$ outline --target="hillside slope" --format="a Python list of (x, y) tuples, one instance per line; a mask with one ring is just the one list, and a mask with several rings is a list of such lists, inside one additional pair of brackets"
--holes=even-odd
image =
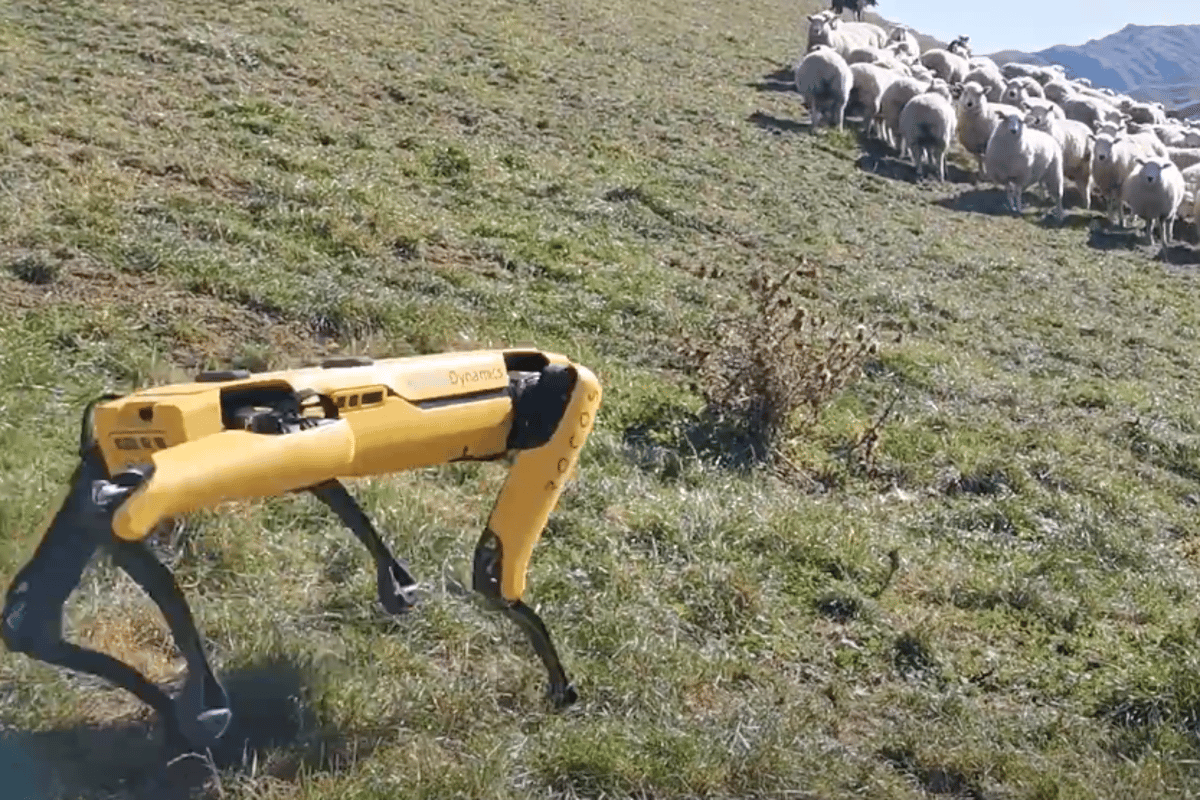
[(998, 64), (1013, 61), (1042, 65), (1057, 64), (1064, 66), (1071, 76), (1087, 78), (1098, 87), (1103, 86), (1141, 100), (1162, 102), (1168, 109), (1184, 107), (1200, 101), (1200, 25), (1148, 26), (1130, 24), (1112, 34), (1077, 46), (1057, 45), (1031, 54), (1009, 49), (990, 55)]
[[(375, 577), (363, 548), (308, 497), (290, 496), (194, 514), (163, 533), (155, 547), (176, 572), (233, 698), (237, 728), (213, 757), (163, 762), (156, 720), (123, 693), (0, 649), (0, 791), (38, 800), (509, 798), (1188, 798), (1200, 784), (1196, 649), (1200, 415), (1196, 408), (1196, 250), (1177, 247), (1169, 264), (1075, 209), (1064, 227), (1043, 224), (1035, 200), (1022, 218), (1000, 213), (998, 192), (970, 185), (958, 164), (946, 185), (913, 182), (911, 169), (848, 134), (811, 133), (786, 71), (804, 48), (803, 14), (817, 4), (644, 0), (466, 0), (452, 5), (398, 0), (135, 4), (98, 0), (63, 5), (16, 0), (0, 7), (0, 583), (6, 586), (28, 555), (73, 466), (82, 403), (98, 394), (223, 366), (283, 367), (329, 351), (395, 354), (527, 343), (568, 353), (598, 371), (606, 399), (578, 472), (532, 558), (528, 597), (552, 630), (582, 699), (569, 713), (547, 713), (540, 664), (517, 630), (462, 598), (472, 548), (505, 475), (502, 464), (459, 464), (352, 484), (356, 496), (423, 583), (422, 609), (396, 621), (374, 608)], [(767, 336), (746, 347), (741, 331), (790, 325), (797, 306), (835, 326), (876, 328), (879, 350), (809, 428), (796, 413), (779, 441), (790, 472), (730, 464), (739, 420), (702, 414), (714, 392), (696, 352), (725, 353), (733, 388), (753, 388), (761, 367), (785, 390), (832, 383), (826, 326), (805, 336), (817, 362)], [(68, 631), (169, 684), (180, 666), (157, 614), (128, 580), (100, 562), (68, 605)], [(759, 317), (754, 286), (803, 267), (787, 307)]]

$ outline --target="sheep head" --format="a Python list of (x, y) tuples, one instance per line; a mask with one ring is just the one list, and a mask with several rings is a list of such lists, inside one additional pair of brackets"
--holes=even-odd
[(1111, 161), (1112, 155), (1112, 150), (1118, 139), (1108, 134), (1102, 133), (1095, 138), (1093, 145), (1093, 154), (1096, 161), (1102, 163)]
[(964, 109), (969, 111), (982, 107), (986, 97), (985, 91), (981, 85), (975, 81), (967, 81), (961, 85), (961, 93), (959, 97), (959, 105)]
[(1135, 170), (1138, 180), (1147, 184), (1161, 183), (1163, 172), (1178, 167), (1168, 159), (1162, 159), (1138, 157), (1134, 161)]
[(1022, 135), (1025, 125), (1024, 121), (1020, 115), (1014, 114), (1008, 114), (1005, 119), (1003, 125), (1006, 131), (1011, 135), (1018, 138)]
[(1025, 118), (1025, 124), (1029, 127), (1046, 132), (1050, 132), (1050, 121), (1049, 116), (1050, 112), (1048, 107), (1036, 104), (1029, 104)]
[(1002, 102), (1013, 105), (1019, 106), (1025, 97), (1025, 87), (1019, 80), (1013, 80), (1008, 83), (1002, 96)]

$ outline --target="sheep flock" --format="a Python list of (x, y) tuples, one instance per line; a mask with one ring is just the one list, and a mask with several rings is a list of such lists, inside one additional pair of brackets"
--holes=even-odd
[(1004, 189), (1011, 212), (1022, 213), (1024, 192), (1036, 186), (1057, 221), (1064, 219), (1064, 200), (1089, 212), (1095, 203), (1110, 224), (1143, 221), (1146, 241), (1153, 246), (1157, 229), (1164, 252), (1172, 245), (1176, 222), (1194, 225), (1200, 238), (1200, 122), (1171, 119), (1161, 104), (1142, 102), (1106, 88), (1096, 88), (1085, 78), (1069, 78), (1062, 67), (1010, 63), (1000, 66), (987, 56), (972, 56), (969, 36), (961, 36), (945, 47), (921, 48), (912, 30), (904, 25), (883, 26), (865, 21), (844, 21), (836, 8), (809, 15), (806, 54), (794, 65), (794, 84), (810, 114), (812, 127), (846, 128), (849, 116), (860, 117), (862, 135), (889, 147), (915, 166), (918, 179), (926, 175), (945, 182), (947, 155), (957, 150), (974, 161), (973, 180)]

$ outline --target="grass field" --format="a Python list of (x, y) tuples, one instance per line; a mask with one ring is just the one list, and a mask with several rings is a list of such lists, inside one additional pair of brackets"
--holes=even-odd
[[(914, 183), (911, 169), (848, 133), (815, 133), (782, 72), (803, 51), (805, 2), (503, 0), (207, 3), (8, 2), (0, 10), (0, 579), (5, 586), (26, 558), (74, 463), (80, 408), (90, 396), (217, 367), (281, 368), (334, 351), (389, 355), (524, 344), (567, 353), (597, 371), (606, 401), (580, 468), (532, 559), (528, 599), (545, 617), (582, 696), (576, 707), (554, 714), (542, 703), (543, 670), (518, 630), (461, 596), (472, 548), (505, 474), (499, 465), (454, 465), (351, 486), (424, 585), (423, 609), (398, 621), (374, 607), (374, 574), (362, 547), (309, 497), (280, 498), (188, 516), (162, 542), (233, 695), (239, 724), (223, 752), (164, 765), (155, 720), (126, 694), (6, 652), (0, 658), (0, 796), (19, 798), (692, 798), (1180, 798), (1200, 796), (1200, 546), (1200, 413), (1194, 400), (1197, 250), (1179, 244), (1165, 261), (1075, 209), (1062, 227), (1000, 213), (1001, 193), (969, 183), (960, 157), (949, 184)], [(777, 438), (784, 471), (726, 459), (738, 439), (703, 412), (711, 394), (695, 352), (760, 324), (752, 285), (801, 267), (793, 303), (848, 330), (861, 319), (880, 344), (807, 426), (796, 416)], [(99, 562), (67, 609), (71, 633), (169, 682), (180, 668), (156, 612), (124, 576)], [(765, 339), (760, 364), (786, 384), (797, 357)]]

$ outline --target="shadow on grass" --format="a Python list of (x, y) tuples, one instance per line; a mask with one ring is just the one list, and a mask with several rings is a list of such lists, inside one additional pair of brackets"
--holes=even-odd
[(286, 659), (272, 659), (223, 675), (235, 716), (221, 744), (206, 755), (172, 753), (163, 746), (152, 721), (119, 721), (110, 725), (90, 724), (35, 732), (7, 730), (0, 735), (0, 773), (6, 782), (0, 796), (36, 800), (58, 800), (62, 798), (129, 800), (185, 800), (220, 797), (222, 778), (231, 775), (266, 775), (283, 780), (294, 780), (300, 772), (336, 772), (345, 768), (350, 751), (356, 759), (369, 755), (369, 747), (320, 726), (304, 700), (308, 688), (303, 668)]
[[(858, 143), (861, 153), (857, 160), (857, 166), (862, 170), (887, 179), (911, 183), (940, 183), (936, 175), (927, 168), (924, 176), (918, 181), (915, 167), (910, 160), (901, 157), (896, 149), (877, 138), (864, 134), (862, 117), (855, 117), (853, 126), (858, 136)], [(948, 158), (946, 162), (946, 177), (945, 184), (971, 184), (975, 181), (971, 172), (954, 163)]]
[(777, 134), (794, 134), (812, 132), (812, 127), (809, 121), (800, 122), (795, 120), (780, 118), (757, 110), (748, 117), (749, 121), (765, 131)]
[(742, 426), (710, 410), (699, 413), (682, 412), (669, 418), (630, 427), (625, 430), (623, 440), (638, 467), (666, 479), (676, 478), (682, 472), (685, 462), (693, 460), (743, 475), (766, 462), (766, 448)]
[(761, 92), (795, 92), (795, 85), (794, 68), (789, 65), (785, 65), (765, 75), (759, 81), (748, 83), (749, 87)]

